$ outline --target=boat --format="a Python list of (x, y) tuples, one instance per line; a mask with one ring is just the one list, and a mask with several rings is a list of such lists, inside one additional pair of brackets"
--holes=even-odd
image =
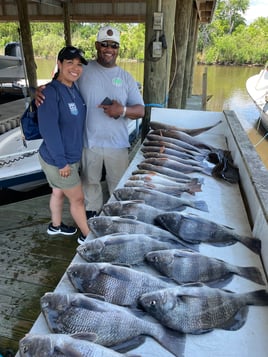
[(4, 55), (0, 55), (0, 83), (15, 83), (21, 80), (25, 79), (25, 72), (23, 60), (20, 49), (20, 44), (17, 42), (10, 42), (5, 47), (5, 51)]
[(16, 191), (25, 192), (29, 191), (47, 183), (45, 177), (38, 159), (38, 149), (43, 139), (27, 141), (27, 148), (24, 144), (20, 127), (15, 128), (7, 131), (0, 135), (0, 190), (9, 188)]
[(265, 130), (268, 131), (268, 62), (263, 69), (257, 74), (248, 78), (246, 82), (246, 88), (249, 95), (252, 99), (260, 113), (260, 121)]

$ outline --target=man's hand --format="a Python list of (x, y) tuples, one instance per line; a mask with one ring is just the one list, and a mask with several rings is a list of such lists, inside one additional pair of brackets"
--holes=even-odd
[(44, 85), (37, 87), (35, 93), (35, 103), (38, 108), (44, 101), (45, 99), (45, 97), (42, 92), (46, 87), (47, 86)]
[(110, 105), (104, 105), (100, 104), (98, 107), (103, 109), (105, 114), (115, 119), (118, 119), (122, 113), (124, 107), (120, 103), (115, 100), (112, 100), (112, 104)]

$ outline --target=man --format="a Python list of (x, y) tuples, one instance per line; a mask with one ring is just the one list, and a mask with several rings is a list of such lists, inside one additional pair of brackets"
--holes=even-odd
[[(116, 64), (116, 60), (119, 52), (120, 42), (120, 34), (118, 30), (109, 26), (105, 26), (99, 30), (95, 44), (97, 52), (97, 59), (89, 61), (88, 65), (84, 69), (83, 73), (78, 82), (78, 86), (87, 106), (87, 112), (84, 136), (84, 148), (82, 158), (82, 169), (81, 176), (85, 198), (87, 217), (89, 218), (97, 214), (101, 210), (103, 203), (103, 196), (101, 183), (101, 179), (104, 165), (106, 174), (106, 179), (110, 195), (112, 194), (120, 179), (128, 166), (128, 152), (129, 142), (127, 126), (127, 118), (134, 120), (144, 116), (144, 103), (136, 82), (129, 73), (125, 71)], [(106, 97), (111, 98), (112, 104), (101, 104)]]

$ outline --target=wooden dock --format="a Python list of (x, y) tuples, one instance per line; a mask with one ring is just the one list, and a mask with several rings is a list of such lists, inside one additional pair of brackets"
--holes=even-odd
[[(0, 213), (1, 217), (0, 226), (0, 262), (0, 352), (8, 348), (16, 351), (18, 348), (18, 342), (30, 329), (40, 312), (39, 300), (43, 293), (54, 289), (75, 254), (77, 245), (76, 237), (57, 236), (49, 237), (46, 232), (47, 226), (50, 220), (49, 203), (49, 195), (44, 196), (6, 205), (0, 206)], [(64, 212), (64, 222), (71, 225), (72, 221), (68, 212), (67, 203)]]

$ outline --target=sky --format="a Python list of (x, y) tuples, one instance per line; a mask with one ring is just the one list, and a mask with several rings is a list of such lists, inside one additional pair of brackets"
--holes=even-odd
[(247, 23), (248, 24), (249, 24), (255, 20), (257, 18), (262, 16), (263, 17), (267, 17), (268, 15), (268, 11), (267, 13), (268, 7), (268, 5), (267, 0), (250, 0), (250, 5), (249, 10), (242, 16), (246, 19)]

